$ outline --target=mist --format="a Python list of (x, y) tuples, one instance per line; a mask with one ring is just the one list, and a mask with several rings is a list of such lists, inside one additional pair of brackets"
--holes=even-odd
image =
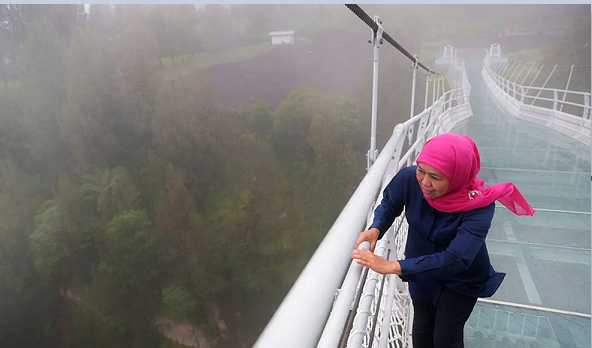
[[(372, 69), (371, 29), (342, 5), (50, 5), (0, 4), (0, 309), (0, 347), (80, 347), (251, 347), (364, 175), (369, 142)], [(547, 65), (590, 64), (590, 5), (363, 5), (368, 15), (379, 15), (388, 34), (426, 65), (432, 65), (445, 45), (455, 45), (466, 59), (479, 61), (494, 39), (505, 53)], [(407, 120), (411, 109), (412, 63), (386, 42), (381, 48), (378, 114), (378, 145), (383, 145), (397, 123)], [(416, 113), (424, 108), (426, 73), (417, 74)], [(577, 88), (590, 90), (589, 79), (573, 80)], [(506, 30), (531, 36), (506, 35)], [(557, 75), (558, 86), (567, 75)]]

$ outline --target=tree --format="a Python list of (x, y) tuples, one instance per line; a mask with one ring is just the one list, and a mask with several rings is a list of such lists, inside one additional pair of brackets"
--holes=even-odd
[(315, 154), (315, 169), (318, 174), (318, 180), (324, 189), (320, 190), (319, 194), (334, 195), (344, 187), (354, 177), (355, 169), (354, 165), (356, 159), (360, 159), (354, 151), (353, 146), (354, 138), (359, 125), (358, 115), (354, 104), (345, 100), (324, 98), (319, 106), (319, 110), (313, 114), (308, 141)]
[(157, 211), (155, 219), (155, 224), (162, 235), (164, 243), (160, 246), (165, 262), (178, 270), (174, 274), (178, 280), (186, 279), (202, 304), (219, 290), (222, 280), (219, 273), (221, 262), (215, 236), (207, 228), (195, 205), (193, 197), (187, 188), (184, 176), (181, 170), (169, 164), (166, 172), (165, 189), (157, 203)]
[(88, 21), (86, 27), (92, 27), (97, 31), (108, 37), (112, 37), (114, 34), (114, 11), (112, 5), (98, 4), (89, 4)]
[(31, 236), (31, 248), (35, 256), (35, 264), (37, 269), (46, 276), (52, 276), (63, 275), (64, 268), (60, 268), (61, 261), (72, 256), (73, 252), (68, 244), (63, 238), (64, 232), (61, 225), (63, 222), (63, 214), (60, 208), (52, 201), (47, 201), (41, 208), (39, 213), (35, 220), (35, 231)]
[(66, 62), (68, 67), (66, 74), (67, 79), (66, 98), (57, 119), (61, 138), (67, 141), (72, 153), (70, 164), (74, 172), (87, 172), (92, 166), (111, 166), (124, 162), (120, 149), (120, 137), (125, 139), (123, 132), (116, 127), (121, 111), (117, 102), (115, 81), (116, 75), (112, 48), (105, 33), (100, 32), (95, 18), (87, 27), (79, 33), (73, 34), (68, 49)]
[(210, 50), (217, 50), (235, 44), (236, 38), (231, 26), (230, 23), (233, 23), (233, 19), (229, 10), (227, 7), (219, 4), (207, 4), (204, 11), (202, 11), (200, 17), (201, 21), (200, 34), (204, 41), (204, 45)]
[(230, 119), (223, 109), (210, 83), (198, 74), (190, 77), (167, 83), (162, 85), (157, 96), (156, 111), (152, 124), (152, 129), (156, 151), (160, 157), (166, 159), (165, 164), (169, 162), (186, 169), (193, 187), (197, 189), (196, 197), (203, 205), (209, 197), (210, 192), (214, 192), (218, 184), (222, 182), (226, 174), (224, 170), (225, 165), (222, 156), (239, 137), (232, 134), (234, 130), (230, 125)]
[(233, 5), (232, 10), (236, 15), (238, 17), (243, 17), (247, 19), (249, 23), (248, 29), (245, 34), (252, 35), (260, 34), (268, 31), (268, 27), (271, 17), (276, 10), (277, 5), (273, 4), (251, 4), (247, 5)]
[(105, 244), (101, 254), (102, 262), (99, 269), (111, 274), (120, 281), (130, 286), (122, 288), (128, 300), (137, 305), (142, 305), (141, 298), (133, 298), (135, 292), (149, 295), (154, 287), (148, 285), (155, 281), (158, 274), (158, 269), (154, 268), (154, 264), (158, 242), (158, 238), (145, 212), (138, 210), (131, 210), (115, 216), (107, 226)]
[(161, 58), (167, 57), (171, 59), (174, 66), (175, 64), (175, 57), (181, 55), (186, 55), (195, 53), (201, 51), (201, 44), (199, 34), (195, 27), (197, 13), (194, 6), (190, 5), (151, 5), (149, 15), (149, 25), (155, 36), (159, 49), (158, 59), (161, 66), (163, 65)]
[[(67, 40), (59, 35), (56, 27), (52, 23), (46, 24), (36, 20), (29, 26), (27, 38), (19, 56), (18, 65), (21, 70), (22, 82), (18, 84), (19, 94), (19, 108), (23, 117), (18, 120), (22, 129), (26, 132), (27, 145), (31, 150), (31, 154), (46, 169), (55, 169), (60, 167), (54, 163), (63, 163), (68, 155), (68, 151), (65, 144), (59, 136), (57, 117), (65, 96), (64, 55), (67, 44)], [(47, 173), (53, 180), (57, 180), (58, 170)]]
[(175, 317), (182, 320), (188, 317), (194, 316), (197, 309), (197, 302), (193, 298), (191, 292), (181, 287), (171, 285), (167, 287), (162, 290), (162, 298), (164, 303), (171, 311)]
[(283, 160), (290, 161), (301, 161), (308, 162), (312, 161), (314, 155), (307, 141), (312, 117), (314, 101), (312, 93), (302, 87), (292, 92), (280, 105), (275, 112), (274, 121), (274, 144), (278, 154)]
[[(83, 5), (38, 5), (16, 4), (2, 4), (0, 7), (0, 39), (2, 43), (0, 46), (0, 56), (8, 57), (11, 61), (16, 59), (29, 36), (31, 27), (37, 25), (48, 26), (56, 29), (56, 33), (63, 39), (67, 40), (77, 26), (82, 25), (86, 16)], [(26, 73), (26, 69), (22, 68), (21, 72)]]
[(256, 133), (264, 137), (270, 136), (273, 132), (273, 115), (271, 110), (268, 104), (263, 101), (257, 101), (253, 106), (250, 114), (251, 118), (251, 130)]
[(123, 33), (115, 42), (117, 66), (117, 73), (118, 97), (117, 104), (121, 106), (122, 117), (118, 121), (116, 128), (122, 133), (119, 138), (126, 141), (121, 145), (127, 149), (147, 147), (151, 140), (150, 129), (151, 120), (154, 114), (154, 107), (155, 97), (161, 82), (161, 77), (154, 73), (157, 69), (158, 48), (156, 40), (152, 32), (147, 26), (140, 14), (129, 10), (126, 14), (126, 25)]
[[(10, 249), (5, 244), (0, 244), (0, 291), (0, 295), (4, 299), (0, 303), (0, 346), (8, 348), (30, 348), (39, 347), (39, 343), (51, 344), (54, 338), (54, 332), (46, 329), (54, 327), (51, 314), (52, 310), (52, 294), (46, 283), (42, 281), (33, 269), (28, 256)], [(11, 278), (11, 273), (18, 272), (18, 278)], [(23, 308), (30, 308), (24, 312)]]
[(120, 166), (113, 169), (106, 168), (102, 169), (97, 169), (91, 174), (86, 174), (82, 177), (83, 183), (80, 189), (83, 199), (94, 207), (104, 220), (108, 221), (114, 216), (127, 210), (133, 209), (138, 207), (140, 198), (140, 194), (131, 177), (124, 167)]
[(150, 333), (152, 329), (150, 325), (151, 319), (156, 313), (156, 308), (160, 301), (159, 289), (161, 285), (159, 281), (161, 269), (158, 263), (158, 247), (160, 240), (145, 212), (141, 210), (130, 210), (115, 216), (107, 225), (104, 236), (98, 247), (100, 260), (93, 269), (93, 283), (87, 294), (89, 298), (88, 304), (97, 311), (96, 316), (100, 324), (97, 329), (103, 332), (100, 336), (107, 337), (111, 344), (132, 347), (141, 347), (155, 344), (149, 342), (151, 337)]

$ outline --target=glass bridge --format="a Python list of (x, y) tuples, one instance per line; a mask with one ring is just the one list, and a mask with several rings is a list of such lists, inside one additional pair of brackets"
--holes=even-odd
[(487, 245), (495, 270), (508, 273), (498, 292), (490, 299), (479, 301), (465, 328), (465, 343), (468, 348), (487, 347), (591, 347), (591, 253), (591, 193), (588, 189), (591, 166), (590, 147), (551, 129), (512, 117), (496, 104), (481, 79), (482, 62), (466, 63), (468, 79), (472, 85), (471, 102), (474, 116), (454, 126), (452, 132), (466, 134), (474, 139), (481, 153), (482, 167), (479, 177), (489, 184), (511, 181), (515, 183), (528, 201), (537, 211), (534, 217), (518, 217), (501, 206), (496, 212), (487, 241)]

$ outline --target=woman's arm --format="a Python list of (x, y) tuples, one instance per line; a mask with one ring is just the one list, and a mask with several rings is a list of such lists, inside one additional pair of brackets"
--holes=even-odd
[(388, 261), (383, 259), (367, 250), (354, 250), (351, 256), (361, 264), (383, 274), (398, 274), (406, 281), (437, 281), (468, 269), (484, 242), (490, 227), (496, 205), (492, 204), (488, 207), (475, 210), (466, 214), (458, 229), (457, 235), (445, 251), (409, 259), (396, 261)]
[(438, 281), (466, 270), (471, 266), (475, 257), (483, 245), (491, 225), (495, 209), (495, 204), (494, 203), (484, 208), (477, 209), (466, 213), (458, 229), (455, 237), (444, 251), (432, 254), (399, 261), (404, 281)]
[(356, 249), (352, 253), (352, 258), (356, 259), (357, 263), (369, 268), (373, 270), (378, 273), (385, 274), (393, 274), (402, 275), (399, 261), (388, 261), (381, 258), (369, 250), (366, 249), (362, 250)]
[(383, 197), (379, 206), (375, 209), (373, 222), (369, 229), (376, 228), (380, 231), (378, 238), (379, 239), (383, 236), (393, 223), (395, 219), (402, 213), (404, 206), (404, 194), (407, 189), (409, 179), (405, 177), (408, 173), (405, 172), (406, 168), (395, 175), (383, 192)]
[(405, 186), (409, 179), (404, 176), (409, 174), (406, 173), (404, 168), (391, 180), (383, 192), (383, 197), (380, 205), (374, 210), (374, 219), (372, 225), (365, 231), (361, 232), (354, 247), (356, 250), (362, 242), (367, 241), (370, 243), (370, 251), (373, 251), (377, 240), (383, 236), (393, 223), (395, 218), (401, 214), (404, 206), (404, 196)]

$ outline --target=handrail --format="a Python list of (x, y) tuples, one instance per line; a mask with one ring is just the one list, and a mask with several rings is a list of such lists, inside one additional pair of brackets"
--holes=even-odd
[[(396, 347), (405, 347), (410, 339), (410, 323), (412, 319), (412, 310), (406, 286), (396, 277), (382, 277), (383, 281), (395, 281), (395, 285), (389, 284), (388, 288), (381, 283), (374, 284), (376, 278), (370, 278), (361, 289), (363, 301), (358, 306), (354, 320), (354, 325), (350, 332), (347, 347), (352, 348), (358, 348), (362, 346), (362, 342), (380, 342), (378, 347), (385, 348), (390, 339), (383, 336), (389, 335), (389, 331), (397, 332), (398, 342)], [(401, 168), (411, 165), (419, 153), (426, 140), (439, 133), (451, 130), (441, 128), (442, 122), (455, 112), (459, 111), (463, 113), (465, 118), (472, 115), (468, 98), (471, 90), (464, 68), (464, 62), (458, 59), (454, 61), (453, 69), (449, 69), (449, 74), (461, 73), (458, 79), (459, 86), (448, 91), (432, 105), (427, 109), (402, 124), (396, 125), (404, 131), (409, 127), (417, 127), (415, 142), (411, 142), (405, 154), (398, 153), (393, 155), (388, 174), (383, 180), (383, 189)], [(392, 254), (396, 254), (395, 259), (403, 257), (407, 228), (407, 223), (404, 217), (398, 217), (383, 239), (392, 241), (389, 245)], [(377, 287), (391, 289), (396, 286), (395, 294), (386, 292), (377, 296), (387, 296), (385, 301), (381, 302), (374, 292)], [(392, 328), (386, 331), (374, 329), (379, 325), (383, 327), (388, 324)], [(376, 199), (375, 207), (379, 204), (382, 198), (382, 194)], [(372, 210), (367, 223), (371, 224)], [(373, 317), (367, 314), (374, 310)], [(376, 314), (380, 309), (382, 316)], [(391, 315), (394, 315), (394, 321), (391, 321)], [(389, 303), (388, 308), (382, 303)], [(379, 317), (382, 322), (377, 321)], [(451, 82), (455, 82), (454, 77)]]
[[(351, 262), (350, 254), (360, 232), (365, 229), (367, 213), (372, 206), (381, 188), (382, 179), (387, 170), (392, 154), (395, 149), (397, 138), (405, 136), (400, 127), (395, 129), (394, 133), (400, 135), (391, 138), (354, 193), (290, 290), (255, 344), (254, 348), (291, 347), (314, 347), (324, 327), (332, 305), (336, 290), (340, 287), (344, 275)], [(356, 271), (361, 271), (361, 265)]]
[[(365, 229), (375, 207), (380, 201), (383, 188), (398, 170), (417, 156), (425, 140), (441, 130), (442, 119), (451, 113), (464, 108), (470, 113), (468, 102), (470, 87), (465, 76), (458, 81), (462, 84), (460, 88), (454, 88), (444, 93), (429, 107), (405, 122), (396, 126), (391, 137), (336, 220), (258, 339), (254, 348), (288, 347), (336, 347), (335, 342), (339, 342), (363, 268), (351, 259), (351, 251), (360, 232)], [(405, 140), (410, 136), (409, 129), (413, 130), (413, 139), (409, 139), (408, 150), (402, 154)], [(454, 66), (454, 73), (460, 72), (464, 74), (464, 66)], [(461, 60), (452, 62), (462, 64)]]
[[(488, 54), (484, 61), (484, 70), (494, 82), (505, 94), (518, 100), (524, 104), (525, 99), (531, 99), (530, 105), (534, 105), (534, 102), (538, 100), (553, 102), (553, 110), (567, 114), (579, 118), (589, 119), (591, 106), (589, 102), (591, 93), (587, 92), (575, 91), (564, 89), (541, 87), (525, 86), (512, 81), (494, 72), (489, 64)], [(566, 104), (581, 108), (583, 112), (577, 115), (568, 112), (559, 107), (559, 104)], [(567, 95), (581, 96), (583, 99), (582, 103), (564, 100)], [(542, 97), (538, 96), (543, 92), (553, 92), (554, 98)], [(530, 91), (539, 91), (535, 96), (527, 94)], [(559, 93), (563, 93), (563, 98), (559, 98)]]
[[(502, 76), (492, 69), (487, 49), (482, 71), (483, 80), (499, 105), (512, 115), (547, 127), (571, 137), (586, 145), (591, 147), (591, 138), (590, 134), (591, 126), (591, 93), (557, 88), (533, 87), (531, 82), (529, 86), (518, 84)], [(553, 97), (541, 96), (541, 92), (553, 93)], [(529, 95), (529, 91), (535, 93), (535, 95)], [(572, 100), (566, 100), (569, 94)], [(537, 78), (541, 71), (542, 67), (537, 73)]]

